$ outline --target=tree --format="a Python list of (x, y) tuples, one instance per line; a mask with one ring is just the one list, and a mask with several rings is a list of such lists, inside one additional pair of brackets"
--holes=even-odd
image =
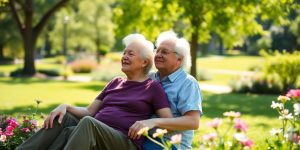
[(85, 30), (85, 36), (89, 37), (94, 43), (95, 48), (98, 62), (101, 55), (105, 55), (110, 49), (114, 43), (114, 36), (113, 27), (114, 25), (112, 21), (112, 10), (110, 5), (114, 2), (113, 1), (107, 0), (97, 0), (95, 1), (82, 1), (79, 5), (78, 19), (82, 22), (86, 29)]
[[(8, 4), (15, 20), (19, 31), (23, 41), (24, 52), (24, 65), (22, 73), (23, 75), (30, 76), (34, 75), (36, 72), (34, 58), (35, 60), (35, 48), (37, 39), (42, 30), (51, 16), (68, 2), (70, 0), (60, 0), (56, 2), (41, 0), (28, 0), (24, 1), (18, 0), (9, 0)], [(40, 18), (33, 18), (37, 16), (40, 16)], [(48, 8), (45, 12), (42, 10)]]
[(1, 8), (0, 9), (0, 28), (3, 30), (0, 30), (0, 62), (5, 59), (4, 52), (4, 48), (10, 46), (10, 42), (13, 41), (15, 42), (14, 45), (18, 45), (19, 39), (17, 31), (14, 29), (16, 28), (13, 23), (14, 23), (12, 18), (9, 12), (9, 10), (4, 7), (3, 7)]
[[(246, 0), (242, 1), (238, 0), (231, 1), (221, 0), (208, 1), (204, 0), (191, 0), (187, 1), (181, 0), (171, 0), (141, 1), (130, 0), (120, 2), (120, 7), (122, 11), (119, 13), (121, 17), (117, 19), (117, 24), (125, 28), (119, 28), (118, 30), (129, 32), (138, 32), (140, 31), (151, 39), (164, 29), (172, 27), (183, 34), (186, 38), (188, 38), (191, 45), (192, 64), (191, 73), (196, 78), (197, 70), (196, 62), (198, 46), (199, 43), (207, 43), (210, 38), (212, 33), (216, 33), (219, 37), (221, 41), (225, 46), (230, 47), (243, 44), (243, 42), (246, 36), (256, 34), (263, 34), (265, 33), (261, 25), (257, 21), (258, 17), (263, 20), (271, 19), (279, 24), (286, 23), (285, 18), (291, 5), (294, 0), (281, 1), (283, 0), (264, 0), (258, 1)], [(175, 26), (179, 24), (184, 24), (179, 28)], [(120, 12), (117, 8), (115, 12)]]
[(104, 0), (97, 0), (93, 1), (81, 1), (75, 5), (71, 5), (66, 9), (64, 9), (55, 15), (57, 24), (56, 22), (53, 32), (50, 33), (50, 37), (53, 42), (54, 47), (57, 51), (61, 49), (62, 36), (60, 36), (64, 29), (62, 21), (65, 16), (69, 16), (68, 26), (67, 30), (68, 34), (68, 46), (69, 52), (75, 49), (76, 52), (81, 51), (96, 52), (97, 58), (110, 50), (114, 43), (114, 34), (113, 29), (114, 25), (112, 21), (112, 12), (110, 4), (114, 1)]

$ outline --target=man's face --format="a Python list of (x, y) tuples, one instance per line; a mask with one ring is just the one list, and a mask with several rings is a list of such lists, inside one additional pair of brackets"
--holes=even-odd
[(181, 62), (181, 58), (179, 58), (176, 56), (177, 54), (175, 50), (175, 42), (166, 40), (162, 42), (156, 50), (155, 58), (155, 65), (157, 69), (161, 72), (163, 71), (166, 73), (171, 73), (180, 67)]

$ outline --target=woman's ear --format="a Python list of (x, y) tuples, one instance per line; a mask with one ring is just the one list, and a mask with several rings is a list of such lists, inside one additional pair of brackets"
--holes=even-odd
[(145, 60), (143, 60), (142, 67), (145, 67), (149, 64), (149, 60), (147, 59)]

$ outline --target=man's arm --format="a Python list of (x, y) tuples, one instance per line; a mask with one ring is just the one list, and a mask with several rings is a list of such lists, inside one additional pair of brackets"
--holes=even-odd
[(102, 103), (102, 101), (98, 100), (94, 100), (89, 106), (85, 107), (77, 107), (65, 104), (62, 104), (55, 108), (47, 117), (44, 122), (43, 128), (47, 129), (53, 127), (53, 121), (57, 116), (59, 117), (58, 122), (61, 123), (63, 118), (66, 113), (67, 112), (68, 112), (74, 115), (79, 118), (81, 118), (85, 116), (94, 116), (94, 115), (98, 110)]
[(198, 111), (188, 111), (182, 116), (174, 118), (154, 118), (149, 120), (152, 120), (154, 122), (155, 126), (156, 127), (169, 130), (195, 130), (199, 128), (200, 112)]
[[(155, 127), (156, 126), (155, 122), (151, 119), (149, 119), (145, 120), (137, 121), (129, 128), (128, 135), (131, 139), (139, 139), (141, 135), (139, 135), (137, 134), (139, 130), (145, 127), (148, 127), (150, 129)], [(172, 118), (173, 116), (171, 112), (170, 108), (163, 108), (158, 110), (157, 109), (156, 113), (159, 117), (164, 118)]]
[(156, 127), (169, 130), (195, 130), (199, 128), (200, 112), (198, 111), (188, 111), (182, 116), (174, 118), (155, 118), (139, 121), (135, 122), (134, 125), (131, 126), (128, 133), (128, 136), (133, 139), (137, 139), (141, 136), (136, 134), (139, 132), (138, 131), (143, 128), (146, 127), (147, 127), (150, 129)]

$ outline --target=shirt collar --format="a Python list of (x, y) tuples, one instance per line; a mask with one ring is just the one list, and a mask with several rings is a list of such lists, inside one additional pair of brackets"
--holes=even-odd
[(173, 82), (183, 73), (185, 72), (181, 69), (183, 68), (181, 68), (177, 69), (177, 70), (166, 77), (164, 79), (160, 80), (159, 76), (159, 72), (156, 73), (155, 76), (159, 81), (163, 81), (170, 80), (168, 81)]

